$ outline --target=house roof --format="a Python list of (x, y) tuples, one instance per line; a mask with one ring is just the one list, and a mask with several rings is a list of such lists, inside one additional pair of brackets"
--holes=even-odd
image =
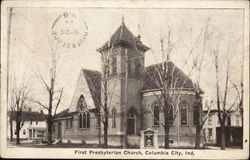
[[(48, 115), (43, 113), (31, 111), (23, 111), (22, 114), (22, 120), (27, 121), (42, 121), (46, 120), (46, 116)], [(11, 119), (15, 119), (16, 117), (16, 112), (14, 111), (9, 111), (9, 115)]]
[[(194, 84), (190, 78), (183, 72), (171, 61), (167, 63), (168, 70), (167, 74), (169, 78), (168, 79), (168, 86), (174, 86), (170, 88), (178, 88), (189, 89), (193, 89), (195, 88)], [(159, 76), (157, 72), (158, 72), (161, 67), (162, 63), (159, 64), (151, 65), (145, 68), (144, 82), (145, 82), (143, 87), (142, 89), (143, 91), (148, 90), (158, 89), (159, 88), (156, 83), (155, 80), (155, 78), (159, 79)], [(167, 62), (163, 63), (166, 64), (166, 63)]]
[[(235, 105), (232, 107), (231, 108), (232, 104), (227, 104), (226, 106), (226, 110), (230, 110), (230, 112), (234, 112), (238, 110), (239, 108), (239, 106)], [(211, 106), (210, 111), (211, 112), (218, 112), (217, 106), (215, 104)], [(208, 106), (206, 106), (206, 103), (203, 108), (203, 112), (208, 112)], [(221, 112), (223, 109), (222, 104), (221, 106)]]
[(99, 71), (84, 69), (82, 69), (83, 72), (85, 77), (90, 90), (90, 92), (94, 102), (95, 108), (99, 108), (100, 107), (101, 95), (101, 73)]
[(128, 45), (133, 48), (141, 50), (145, 52), (150, 49), (140, 41), (140, 37), (138, 37), (134, 36), (132, 32), (127, 28), (124, 22), (124, 20), (122, 20), (122, 24), (120, 26), (114, 33), (107, 42), (103, 44), (100, 48), (97, 49), (98, 52), (100, 52), (109, 48), (113, 45), (120, 43), (122, 43)]

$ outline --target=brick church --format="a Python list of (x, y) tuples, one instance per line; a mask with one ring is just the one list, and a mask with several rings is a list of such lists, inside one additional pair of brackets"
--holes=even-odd
[[(164, 116), (163, 111), (159, 106), (156, 95), (160, 94), (159, 89), (152, 78), (144, 72), (155, 74), (158, 64), (144, 67), (144, 55), (150, 48), (141, 43), (140, 36), (136, 37), (129, 30), (122, 19), (122, 23), (106, 43), (97, 49), (99, 53), (108, 55), (110, 69), (109, 67), (108, 83), (110, 92), (112, 91), (112, 98), (109, 98), (108, 106), (109, 110), (108, 135), (108, 145), (113, 146), (123, 146), (127, 143), (135, 143), (139, 144), (141, 130), (145, 130), (149, 128), (158, 131), (158, 146), (164, 146), (164, 128), (160, 123), (164, 123)], [(101, 85), (101, 72), (85, 69), (81, 69), (76, 87), (69, 108), (57, 114), (53, 128), (53, 139), (61, 139), (63, 143), (79, 143), (94, 144), (103, 143), (103, 125), (97, 113), (100, 108), (103, 93)], [(196, 130), (195, 122), (197, 119), (197, 113), (194, 108), (195, 96), (194, 83), (171, 61), (167, 63), (169, 69), (173, 72), (180, 73), (176, 85), (172, 90), (181, 92), (179, 107), (177, 111), (177, 115), (170, 129), (170, 146), (194, 146)]]

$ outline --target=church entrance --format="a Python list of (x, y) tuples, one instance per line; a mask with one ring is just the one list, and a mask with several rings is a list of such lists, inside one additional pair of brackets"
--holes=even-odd
[(128, 121), (127, 126), (127, 134), (130, 135), (134, 135), (136, 132), (136, 116), (134, 111), (130, 111), (128, 114), (127, 123)]

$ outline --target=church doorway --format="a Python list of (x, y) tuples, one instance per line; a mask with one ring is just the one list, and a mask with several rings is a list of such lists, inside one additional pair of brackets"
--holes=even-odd
[(130, 135), (134, 135), (136, 132), (136, 115), (134, 111), (130, 111), (128, 114), (127, 122), (128, 120), (127, 127), (127, 134)]

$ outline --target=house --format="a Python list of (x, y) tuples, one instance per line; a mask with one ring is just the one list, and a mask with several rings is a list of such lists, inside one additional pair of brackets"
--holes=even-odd
[[(214, 144), (212, 145), (218, 144), (219, 146), (218, 139), (220, 139), (220, 134), (216, 132), (220, 131), (220, 124), (218, 116), (218, 111), (216, 107), (214, 106), (212, 106), (209, 113), (208, 118), (203, 127), (203, 131), (204, 143), (209, 144)], [(232, 136), (240, 138), (241, 136), (242, 139), (242, 119), (239, 107), (236, 106), (231, 109), (228, 116), (225, 121), (226, 135), (226, 140), (227, 142), (232, 141)], [(203, 114), (206, 115), (208, 114), (208, 108), (205, 103)], [(232, 133), (238, 134), (237, 135), (231, 134), (233, 135), (229, 135), (230, 130), (232, 130)], [(231, 137), (231, 141), (230, 139)]]
[[(23, 140), (27, 140), (44, 139), (46, 136), (46, 121), (45, 116), (41, 110), (41, 112), (31, 111), (30, 109), (27, 111), (23, 111), (22, 114), (22, 118), (24, 122), (24, 124), (20, 131), (20, 139)], [(15, 113), (14, 111), (10, 111), (8, 115), (9, 115), (8, 118), (9, 122), (13, 124), (8, 125), (8, 139), (10, 139), (11, 135), (11, 130), (12, 128), (13, 138), (14, 139), (16, 139), (16, 128), (15, 117)]]
[[(128, 29), (123, 20), (122, 23), (106, 43), (96, 50), (104, 56), (108, 56), (109, 65), (108, 88), (109, 94), (112, 90), (112, 100), (108, 100), (109, 113), (108, 134), (108, 145), (117, 146), (124, 146), (131, 143), (139, 144), (140, 131), (150, 128), (158, 131), (158, 146), (164, 146), (164, 128), (161, 124), (164, 120), (164, 114), (158, 103), (157, 98), (161, 93), (155, 82), (150, 75), (154, 75), (160, 64), (144, 67), (145, 54), (150, 48), (143, 44), (140, 40), (140, 36), (137, 37)], [(101, 122), (102, 117), (98, 114), (101, 109), (100, 105), (103, 100), (103, 92), (101, 82), (101, 72), (84, 69), (81, 69), (76, 87), (69, 108), (59, 113), (56, 117), (53, 129), (53, 135), (54, 139), (62, 139), (62, 142), (79, 143), (101, 143), (103, 140), (103, 126)], [(195, 146), (195, 141), (197, 114), (202, 115), (202, 112), (198, 113), (195, 110), (195, 95), (194, 84), (188, 76), (179, 69), (172, 61), (163, 64), (168, 66), (169, 70), (168, 74), (172, 74), (176, 83), (175, 87), (170, 90), (175, 93), (181, 93), (179, 106), (175, 106), (177, 108), (177, 115), (170, 129), (170, 141), (172, 146)], [(106, 64), (102, 61), (102, 68)]]

